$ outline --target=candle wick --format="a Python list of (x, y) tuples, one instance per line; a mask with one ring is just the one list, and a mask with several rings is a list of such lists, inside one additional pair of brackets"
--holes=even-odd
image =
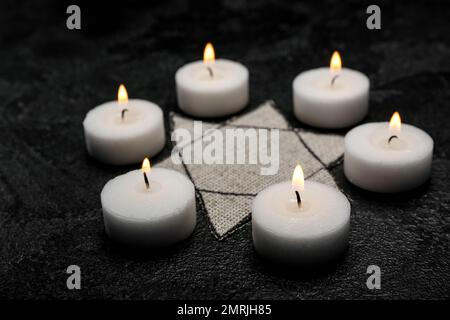
[(121, 112), (121, 118), (123, 121), (125, 114), (125, 112), (130, 111), (126, 108), (124, 108)]
[(302, 207), (301, 206), (301, 198), (299, 193), (296, 189), (295, 192), (296, 195), (298, 208)]
[(390, 143), (392, 139), (399, 139), (398, 136), (394, 135), (393, 135), (388, 139), (388, 143)]
[(146, 174), (145, 172), (143, 173), (144, 177), (145, 184), (147, 189), (150, 189), (150, 185)]
[(213, 78), (214, 75), (213, 72), (212, 68), (208, 66), (206, 66), (207, 69), (211, 78)]
[(331, 83), (331, 84), (333, 87), (336, 80), (339, 76), (340, 75), (336, 75), (332, 78)]

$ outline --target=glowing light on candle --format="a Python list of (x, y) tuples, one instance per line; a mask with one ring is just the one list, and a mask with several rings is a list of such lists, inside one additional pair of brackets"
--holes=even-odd
[(150, 173), (151, 169), (151, 167), (150, 162), (148, 158), (145, 158), (142, 163), (142, 169), (141, 167), (142, 172), (146, 174)]
[(142, 170), (144, 178), (144, 180), (147, 190), (151, 189), (150, 188), (150, 184), (148, 179), (147, 174), (150, 173), (151, 169), (150, 162), (148, 158), (145, 158), (143, 161), (141, 170)]
[(127, 104), (128, 102), (128, 95), (125, 86), (122, 84), (121, 84), (118, 90), (118, 94), (117, 97), (119, 104)]
[(292, 187), (294, 191), (304, 192), (304, 174), (301, 166), (299, 165), (301, 164), (297, 164), (297, 165), (295, 168), (292, 178)]
[(207, 43), (207, 44), (205, 47), (203, 57), (203, 61), (205, 65), (214, 63), (215, 59), (215, 53), (213, 45), (211, 43)]
[(338, 73), (341, 71), (342, 67), (342, 63), (340, 55), (337, 51), (334, 51), (334, 52), (331, 58), (330, 65), (330, 69), (331, 73)]
[(399, 113), (397, 112), (395, 112), (392, 116), (389, 123), (389, 128), (390, 132), (392, 135), (396, 135), (400, 134), (401, 130), (401, 118)]

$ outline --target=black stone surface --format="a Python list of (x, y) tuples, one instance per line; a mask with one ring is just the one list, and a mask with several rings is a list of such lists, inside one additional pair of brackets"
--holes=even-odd
[[(67, 2), (20, 2), (4, 0), (0, 7), (0, 298), (38, 298), (193, 299), (271, 298), (279, 299), (322, 298), (449, 298), (450, 125), (450, 44), (449, 3), (445, 1), (378, 2), (382, 10), (382, 31), (369, 31), (365, 26), (367, 4), (359, 1), (313, 3), (274, 1), (179, 1), (155, 3), (149, 2), (79, 2), (82, 12), (82, 31), (68, 31), (65, 26)], [(346, 182), (340, 165), (332, 171), (339, 185), (351, 199), (353, 207), (349, 250), (340, 262), (326, 270), (288, 272), (281, 268), (267, 266), (255, 253), (252, 244), (250, 223), (220, 243), (212, 235), (203, 212), (198, 212), (198, 226), (189, 240), (163, 252), (133, 252), (113, 245), (104, 234), (99, 197), (99, 192), (107, 180), (131, 168), (103, 166), (86, 154), (81, 123), (87, 111), (99, 103), (113, 99), (119, 83), (125, 83), (130, 95), (155, 101), (167, 112), (176, 109), (174, 73), (182, 64), (199, 58), (206, 41), (214, 41), (217, 56), (238, 60), (249, 67), (251, 74), (251, 105), (244, 113), (267, 99), (274, 99), (292, 125), (299, 126), (292, 113), (291, 82), (299, 71), (326, 65), (334, 48), (341, 51), (344, 65), (367, 73), (372, 84), (370, 113), (365, 121), (385, 121), (396, 110), (400, 111), (404, 120), (427, 131), (436, 142), (431, 180), (418, 190), (395, 196), (375, 195), (358, 189)], [(72, 264), (80, 265), (82, 272), (82, 290), (67, 291), (65, 269)], [(366, 267), (372, 263), (382, 268), (382, 290), (371, 291), (366, 288)], [(169, 154), (171, 146), (169, 141), (164, 153), (153, 160), (158, 161)]]

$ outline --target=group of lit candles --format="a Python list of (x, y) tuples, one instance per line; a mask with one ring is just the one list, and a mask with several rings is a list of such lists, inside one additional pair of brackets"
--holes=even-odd
[[(195, 189), (191, 181), (181, 173), (161, 168), (151, 169), (148, 158), (160, 152), (166, 143), (163, 113), (159, 106), (149, 101), (128, 98), (125, 87), (120, 85), (117, 101), (105, 103), (89, 111), (83, 123), (87, 150), (90, 155), (105, 163), (119, 165), (143, 162), (140, 170), (132, 171), (108, 181), (100, 194), (106, 232), (113, 240), (129, 245), (147, 247), (164, 247), (183, 240), (190, 236), (196, 225)], [(305, 182), (301, 165), (296, 166), (292, 180), (270, 186), (255, 196), (252, 208), (252, 232), (255, 250), (265, 257), (279, 262), (298, 265), (314, 265), (327, 262), (339, 256), (347, 248), (350, 223), (350, 203), (341, 191), (316, 182)], [(383, 193), (405, 191), (419, 186), (429, 178), (433, 151), (433, 141), (427, 133), (413, 126), (401, 123), (400, 113), (395, 112), (390, 121), (362, 124), (349, 131), (345, 137), (344, 174), (350, 182), (366, 190)], [(342, 68), (339, 52), (334, 52), (329, 68), (319, 68), (301, 73), (293, 80), (293, 111), (299, 121), (314, 127), (332, 129), (349, 127), (361, 121), (368, 113), (370, 84), (368, 77), (358, 71)], [(206, 44), (203, 61), (188, 63), (175, 73), (178, 107), (195, 118), (222, 117), (241, 111), (249, 102), (249, 73), (247, 68), (239, 63), (223, 59), (216, 60), (213, 45)]]

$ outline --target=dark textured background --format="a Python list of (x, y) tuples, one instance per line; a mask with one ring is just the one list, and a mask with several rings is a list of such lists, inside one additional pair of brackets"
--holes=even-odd
[[(367, 4), (357, 1), (345, 3), (336, 1), (311, 4), (268, 1), (176, 1), (157, 4), (125, 1), (121, 3), (101, 2), (94, 5), (82, 1), (82, 31), (68, 31), (65, 26), (67, 3), (56, 1), (44, 3), (3, 0), (0, 7), (0, 298), (114, 298), (153, 299), (176, 298), (264, 298), (287, 299), (312, 298), (448, 298), (450, 285), (449, 226), (450, 112), (450, 4), (426, 1), (410, 4), (378, 2), (382, 9), (382, 31), (368, 31), (365, 26)], [(339, 185), (352, 200), (353, 207), (349, 250), (343, 260), (328, 270), (287, 272), (264, 264), (253, 250), (250, 223), (220, 243), (212, 235), (203, 212), (198, 212), (198, 226), (189, 240), (162, 253), (129, 252), (111, 243), (104, 234), (99, 197), (100, 190), (108, 179), (127, 171), (131, 168), (100, 165), (86, 154), (81, 123), (87, 111), (99, 103), (114, 99), (118, 85), (125, 82), (130, 96), (153, 100), (168, 112), (176, 109), (173, 72), (185, 62), (200, 59), (205, 41), (213, 41), (218, 55), (243, 62), (251, 71), (251, 109), (267, 99), (274, 99), (292, 125), (299, 126), (292, 114), (291, 82), (299, 71), (327, 65), (333, 49), (341, 50), (344, 65), (365, 72), (372, 81), (371, 106), (367, 121), (386, 121), (394, 110), (399, 110), (405, 121), (423, 128), (436, 141), (431, 181), (419, 189), (406, 194), (391, 196), (369, 194), (350, 185), (343, 177), (341, 165), (332, 170)], [(371, 263), (382, 267), (382, 291), (370, 291), (365, 287), (366, 269)], [(67, 291), (65, 270), (72, 263), (82, 268), (82, 291)], [(171, 147), (169, 141), (165, 152), (154, 161), (168, 155)]]

